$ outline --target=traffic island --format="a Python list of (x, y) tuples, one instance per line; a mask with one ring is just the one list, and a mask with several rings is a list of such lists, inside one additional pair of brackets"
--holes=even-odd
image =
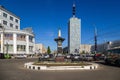
[(63, 62), (59, 63), (51, 62), (37, 62), (39, 63), (33, 62), (27, 62), (29, 63), (25, 63), (24, 66), (25, 67), (28, 69), (37, 70), (94, 70), (98, 68), (98, 64), (92, 63), (81, 63), (83, 62), (77, 63), (69, 63)]

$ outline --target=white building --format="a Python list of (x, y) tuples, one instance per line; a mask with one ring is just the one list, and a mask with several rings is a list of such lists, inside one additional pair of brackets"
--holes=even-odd
[(75, 15), (75, 4), (73, 4), (73, 16), (74, 17), (70, 18), (68, 25), (68, 53), (71, 54), (75, 53), (79, 53), (80, 46), (81, 40), (81, 19), (78, 19)]
[(34, 35), (31, 28), (27, 28), (23, 30), (20, 30), (20, 18), (6, 9), (4, 7), (0, 6), (0, 25), (1, 23), (0, 32), (0, 52), (3, 53), (14, 54), (12, 55), (17, 54), (34, 54), (35, 43), (34, 36)]
[(87, 53), (91, 53), (91, 46), (93, 45), (85, 44), (81, 44), (80, 47), (80, 53), (84, 53), (82, 52)]
[(41, 54), (47, 53), (47, 49), (45, 48), (43, 44), (35, 44), (35, 52), (36, 54), (43, 53)]

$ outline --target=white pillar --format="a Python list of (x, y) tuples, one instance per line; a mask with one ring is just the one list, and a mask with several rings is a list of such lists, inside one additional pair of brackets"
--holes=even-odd
[(29, 54), (29, 35), (26, 35), (26, 44), (27, 42), (26, 47), (26, 54)]
[(3, 33), (1, 33), (1, 53), (3, 53), (3, 42), (4, 44), (3, 39)]
[(17, 42), (16, 44), (17, 38), (17, 34), (15, 32), (13, 35), (13, 46), (14, 54), (17, 54)]
[(36, 53), (35, 52), (35, 38), (33, 38), (33, 53), (32, 54)]

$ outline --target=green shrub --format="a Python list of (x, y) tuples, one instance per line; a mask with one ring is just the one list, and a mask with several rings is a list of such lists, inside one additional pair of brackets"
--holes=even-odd
[(5, 59), (10, 59), (11, 57), (11, 55), (9, 54), (4, 54)]

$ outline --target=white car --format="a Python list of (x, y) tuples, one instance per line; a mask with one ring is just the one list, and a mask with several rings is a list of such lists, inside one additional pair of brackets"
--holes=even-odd
[(13, 56), (17, 59), (20, 59), (27, 58), (27, 55), (21, 54)]

